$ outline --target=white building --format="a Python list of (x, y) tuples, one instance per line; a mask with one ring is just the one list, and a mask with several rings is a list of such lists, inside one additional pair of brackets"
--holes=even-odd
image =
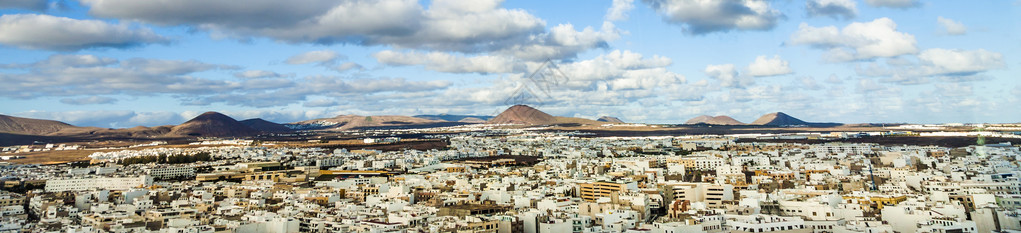
[(91, 178), (52, 179), (47, 181), (44, 190), (48, 192), (77, 191), (96, 189), (123, 190), (126, 190), (137, 187), (148, 186), (152, 185), (153, 180), (152, 176), (146, 175), (135, 177), (121, 177), (113, 178), (109, 177)]
[(149, 175), (156, 179), (176, 178), (185, 177), (195, 177), (195, 171), (193, 167), (163, 167), (161, 168), (153, 168), (149, 170)]

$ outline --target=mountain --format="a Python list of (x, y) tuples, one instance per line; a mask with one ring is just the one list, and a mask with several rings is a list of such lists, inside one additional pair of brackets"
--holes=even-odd
[(465, 119), (470, 118), (481, 119), (483, 122), (492, 118), (494, 116), (471, 115), (457, 115), (441, 114), (436, 115), (416, 115), (413, 117), (426, 119), (431, 120), (436, 120), (456, 122), (469, 122), (474, 120), (465, 121)]
[(272, 122), (259, 118), (255, 118), (251, 119), (247, 119), (239, 122), (254, 129), (265, 132), (289, 132), (293, 130), (285, 126), (285, 125)]
[(340, 115), (335, 117), (310, 120), (287, 124), (289, 128), (307, 130), (328, 129), (340, 130), (359, 129), (365, 129), (369, 128), (378, 129), (407, 128), (423, 128), (462, 125), (467, 123), (425, 119), (416, 117), (390, 115), (376, 116), (344, 115)]
[(484, 119), (473, 117), (466, 117), (457, 121), (457, 122), (470, 123), (486, 123), (486, 120)]
[(138, 126), (131, 128), (114, 129), (94, 127), (82, 127), (66, 128), (48, 135), (55, 136), (80, 137), (85, 138), (148, 138), (161, 137), (170, 132), (173, 126), (162, 126), (150, 127)]
[(17, 117), (4, 115), (0, 115), (0, 132), (3, 132), (15, 134), (36, 135), (42, 135), (56, 132), (66, 128), (74, 128), (75, 126), (62, 122), (58, 121), (34, 119)]
[(172, 137), (176, 136), (181, 137), (197, 136), (200, 137), (227, 137), (250, 136), (259, 134), (259, 131), (223, 114), (216, 112), (206, 112), (182, 124), (172, 127), (170, 131), (165, 135)]
[(601, 122), (616, 123), (625, 123), (625, 122), (616, 117), (607, 116), (603, 116), (596, 120)]
[(489, 124), (513, 124), (536, 125), (542, 125), (555, 124), (558, 120), (553, 116), (526, 105), (514, 105), (488, 121), (486, 122)]
[(809, 125), (810, 123), (801, 120), (781, 112), (772, 113), (766, 114), (751, 123), (753, 125), (765, 125), (774, 126), (797, 125)]
[(706, 115), (701, 115), (688, 120), (684, 124), (699, 124), (722, 125), (743, 125), (745, 124), (732, 118), (724, 115), (716, 116), (715, 117)]

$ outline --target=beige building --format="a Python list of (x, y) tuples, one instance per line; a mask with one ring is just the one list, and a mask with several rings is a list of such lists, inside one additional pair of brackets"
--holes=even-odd
[(610, 198), (612, 193), (621, 192), (628, 189), (633, 186), (633, 189), (637, 189), (637, 185), (634, 183), (624, 183), (602, 182), (594, 182), (590, 183), (578, 183), (581, 198), (587, 201), (594, 201), (601, 197), (605, 197)]

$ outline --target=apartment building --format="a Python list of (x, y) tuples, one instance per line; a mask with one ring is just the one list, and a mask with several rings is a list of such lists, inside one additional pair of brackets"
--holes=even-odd
[(637, 184), (633, 182), (627, 183), (601, 182), (592, 182), (590, 183), (579, 183), (578, 185), (580, 193), (581, 198), (587, 201), (594, 201), (601, 197), (605, 197), (609, 198), (612, 193), (621, 192), (629, 189), (633, 190), (637, 189)]
[(152, 185), (153, 177), (148, 175), (144, 175), (136, 177), (108, 177), (86, 178), (52, 179), (46, 181), (44, 191), (49, 192), (78, 191), (96, 189), (121, 190), (125, 190), (133, 188), (149, 186)]

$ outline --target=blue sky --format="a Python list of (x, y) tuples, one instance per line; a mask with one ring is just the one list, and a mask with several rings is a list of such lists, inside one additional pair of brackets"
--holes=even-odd
[[(372, 0), (232, 1), (210, 0), (81, 0), (77, 1), (9, 0), (0, 2), (0, 114), (59, 120), (78, 125), (116, 128), (178, 124), (205, 111), (219, 111), (239, 119), (260, 117), (280, 123), (341, 115), (496, 114), (515, 102), (507, 100), (532, 90), (532, 98), (518, 98), (554, 115), (596, 118), (606, 114), (631, 122), (678, 123), (699, 115), (728, 115), (748, 123), (762, 114), (779, 111), (810, 121), (854, 123), (873, 122), (1017, 122), (1021, 104), (1020, 58), (1021, 1), (813, 0), (809, 1), (705, 0), (523, 1), (452, 1)], [(550, 74), (541, 64), (548, 59), (554, 62), (563, 76), (545, 76), (562, 80), (542, 92), (527, 76), (538, 69)]]

